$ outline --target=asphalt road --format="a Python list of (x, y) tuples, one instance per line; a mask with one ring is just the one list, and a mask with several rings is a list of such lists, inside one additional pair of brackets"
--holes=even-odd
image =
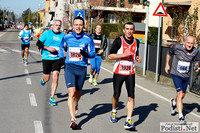
[[(0, 39), (0, 100), (0, 133), (79, 133), (124, 133), (128, 132), (149, 133), (160, 133), (160, 122), (178, 122), (178, 115), (174, 116), (170, 116), (169, 105), (169, 100), (171, 97), (175, 97), (176, 93), (173, 88), (159, 84), (140, 76), (136, 75), (136, 91), (135, 108), (133, 114), (133, 121), (136, 127), (134, 131), (126, 131), (123, 127), (126, 117), (126, 110), (127, 94), (124, 86), (121, 94), (117, 116), (119, 121), (116, 123), (111, 123), (109, 119), (111, 114), (111, 98), (113, 93), (112, 80), (112, 74), (113, 64), (103, 61), (101, 71), (98, 80), (99, 86), (94, 86), (88, 83), (89, 72), (89, 65), (88, 70), (87, 79), (84, 85), (81, 98), (79, 104), (79, 110), (77, 118), (79, 129), (73, 132), (69, 127), (70, 121), (71, 120), (67, 104), (68, 96), (67, 88), (66, 88), (64, 80), (64, 69), (61, 70), (57, 92), (55, 98), (58, 103), (57, 107), (49, 105), (50, 90), (51, 82), (49, 82), (44, 86), (40, 86), (40, 80), (42, 76), (42, 71), (41, 56), (36, 47), (35, 42), (36, 44), (35, 38), (31, 43), (29, 58), (28, 57), (29, 64), (25, 65), (21, 63), (20, 47), (20, 41), (17, 37), (19, 31), (15, 31), (14, 29), (11, 29), (6, 32), (0, 32)], [(184, 100), (184, 113), (188, 122), (200, 122), (200, 98), (188, 93)]]

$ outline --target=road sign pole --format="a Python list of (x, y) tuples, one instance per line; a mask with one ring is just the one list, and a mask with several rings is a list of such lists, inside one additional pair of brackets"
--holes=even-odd
[(144, 52), (143, 66), (143, 76), (145, 76), (146, 67), (146, 63), (147, 51), (147, 46), (148, 32), (148, 26), (149, 12), (149, 5), (147, 5), (146, 8), (146, 19), (145, 32), (145, 39)]
[(159, 16), (159, 20), (158, 33), (157, 47), (157, 52), (156, 65), (156, 75), (155, 82), (158, 82), (158, 67), (159, 61), (159, 57), (160, 53), (159, 55), (160, 43), (160, 27), (161, 23), (160, 25), (161, 21), (161, 16)]

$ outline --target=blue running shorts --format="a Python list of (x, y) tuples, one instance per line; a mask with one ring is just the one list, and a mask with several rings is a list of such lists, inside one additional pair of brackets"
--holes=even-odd
[(68, 63), (66, 63), (65, 66), (65, 81), (67, 88), (74, 87), (76, 87), (76, 91), (77, 90), (81, 91), (85, 80), (87, 71), (87, 67), (85, 66), (79, 66), (74, 64)]
[(186, 93), (188, 83), (189, 79), (189, 77), (185, 77), (185, 78), (175, 75), (172, 74), (172, 78), (177, 91), (177, 92), (182, 91), (184, 92), (182, 93)]
[(95, 56), (95, 58), (90, 58), (91, 69), (92, 71), (96, 70), (96, 72), (98, 75), (100, 71), (101, 61), (101, 56)]

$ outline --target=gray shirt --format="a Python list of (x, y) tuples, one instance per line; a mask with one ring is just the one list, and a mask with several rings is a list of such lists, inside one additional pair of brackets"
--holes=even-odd
[(198, 51), (194, 46), (190, 51), (186, 50), (186, 49), (184, 44), (176, 44), (170, 48), (168, 52), (168, 53), (170, 56), (174, 55), (173, 61), (172, 64), (170, 73), (181, 77), (189, 77), (190, 73), (191, 62), (192, 63), (194, 61), (200, 61), (200, 56)]

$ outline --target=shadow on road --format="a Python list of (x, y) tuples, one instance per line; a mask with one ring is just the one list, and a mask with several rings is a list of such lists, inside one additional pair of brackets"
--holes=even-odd
[[(136, 107), (133, 112), (133, 119), (134, 121), (134, 116), (139, 115), (139, 117), (138, 121), (134, 122), (135, 127), (136, 126), (140, 124), (144, 121), (145, 121), (146, 117), (147, 118), (151, 111), (158, 111), (155, 109), (159, 106), (157, 105), (159, 104), (153, 103), (149, 105)], [(122, 116), (117, 119), (119, 120), (123, 118), (125, 118), (128, 116), (124, 115), (126, 116)]]
[(102, 80), (99, 84), (105, 84), (113, 82), (113, 78), (106, 78)]
[[(96, 117), (97, 116), (110, 112), (111, 112), (112, 108), (112, 103), (104, 103), (100, 104), (97, 104), (90, 109), (92, 111), (89, 113), (83, 113), (76, 117), (79, 118), (84, 116), (88, 116), (87, 117), (79, 122), (78, 126), (81, 128), (82, 124), (83, 125), (90, 120)], [(126, 106), (122, 104), (124, 103), (123, 102), (119, 102), (118, 105), (118, 110), (122, 109)]]
[[(61, 98), (62, 100), (56, 102), (58, 103), (63, 102), (68, 100), (68, 93), (63, 95), (62, 93), (56, 93), (55, 96), (56, 94), (57, 98)], [(93, 89), (88, 89), (82, 90), (82, 96), (81, 97), (84, 95), (89, 93), (91, 95), (100, 89), (101, 88), (91, 88)], [(62, 99), (62, 98), (66, 98), (67, 99)], [(81, 100), (81, 99), (80, 98), (80, 100)]]
[(5, 80), (14, 78), (18, 78), (26, 76), (29, 76), (34, 74), (43, 73), (43, 71), (37, 71), (39, 72), (34, 72), (27, 74), (29, 75), (25, 74), (24, 74), (12, 76), (1, 78), (0, 79), (1, 80)]
[(193, 110), (197, 108), (197, 112), (200, 112), (200, 105), (197, 103), (193, 103), (189, 104), (187, 103), (183, 103), (184, 109), (183, 110), (183, 114), (186, 115), (193, 111)]

